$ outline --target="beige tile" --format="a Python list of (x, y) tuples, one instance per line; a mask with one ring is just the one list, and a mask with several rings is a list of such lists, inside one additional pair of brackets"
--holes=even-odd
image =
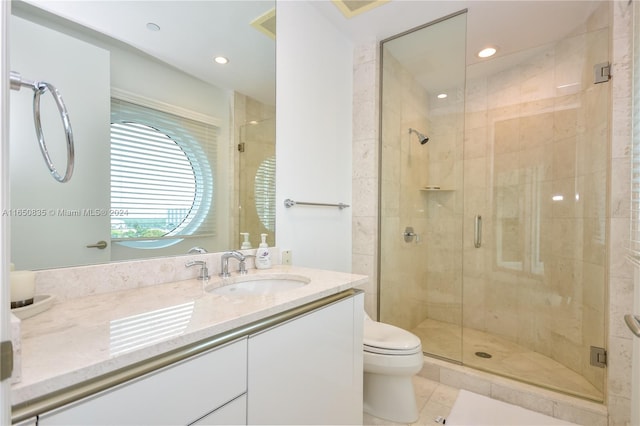
[(469, 375), (448, 370), (446, 370), (441, 372), (440, 379), (441, 383), (459, 389), (465, 389), (481, 395), (489, 396), (491, 392), (491, 388), (490, 384), (483, 380), (473, 377)]
[(598, 413), (578, 407), (574, 405), (557, 402), (554, 402), (554, 406), (553, 417), (554, 417), (581, 425), (598, 426), (607, 426), (608, 421), (606, 413)]
[(522, 407), (547, 415), (552, 416), (554, 406), (552, 401), (546, 398), (529, 393), (525, 391), (518, 391), (509, 386), (505, 386), (498, 384), (491, 384), (491, 391), (490, 396), (495, 399)]
[[(427, 319), (411, 331), (421, 339), (424, 351), (444, 358), (462, 361), (466, 365), (477, 369), (531, 383), (591, 398), (597, 400), (602, 398), (602, 390), (596, 387), (579, 374), (547, 356), (543, 355), (502, 337), (465, 327), (463, 331), (454, 324)], [(431, 366), (431, 378), (437, 378), (443, 383), (460, 388), (464, 388), (488, 396), (490, 392), (487, 382), (466, 373), (445, 368), (441, 369)], [(566, 350), (574, 354), (570, 362), (578, 362), (576, 369), (580, 368), (581, 353), (586, 350), (571, 344), (565, 339)], [(485, 352), (491, 354), (492, 358), (486, 359), (476, 356), (475, 352)], [(556, 337), (558, 346), (563, 341), (561, 337)], [(463, 358), (460, 351), (463, 344)], [(464, 334), (464, 343), (461, 339)]]
[(441, 425), (442, 423), (435, 420), (442, 417), (446, 418), (449, 414), (453, 405), (448, 405), (429, 400), (422, 409), (419, 414), (419, 418), (415, 425)]

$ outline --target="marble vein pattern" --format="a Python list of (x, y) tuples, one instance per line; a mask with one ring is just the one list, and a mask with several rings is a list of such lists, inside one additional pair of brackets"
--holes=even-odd
[[(59, 298), (51, 309), (21, 322), (21, 381), (12, 386), (12, 404), (18, 404), (76, 384), (154, 356), (233, 329), (304, 304), (367, 283), (368, 277), (361, 275), (288, 266), (276, 265), (270, 270), (250, 269), (247, 277), (264, 276), (279, 278), (296, 275), (309, 278), (309, 283), (299, 288), (273, 294), (261, 295), (226, 296), (212, 293), (207, 290), (236, 281), (236, 273), (232, 279), (218, 278), (216, 274), (208, 281), (185, 279), (173, 282), (86, 295), (72, 298)], [(134, 338), (127, 338), (128, 333), (134, 333)]]

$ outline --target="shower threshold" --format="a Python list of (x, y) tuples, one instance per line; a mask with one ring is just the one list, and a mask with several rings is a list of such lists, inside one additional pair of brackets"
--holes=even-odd
[[(420, 338), (425, 354), (484, 371), (590, 400), (599, 402), (603, 402), (603, 393), (581, 375), (548, 357), (517, 344), (505, 338), (470, 328), (463, 328), (464, 343), (461, 349), (461, 331), (459, 326), (449, 323), (428, 319), (410, 331)], [(490, 354), (490, 357), (476, 355), (476, 353)]]

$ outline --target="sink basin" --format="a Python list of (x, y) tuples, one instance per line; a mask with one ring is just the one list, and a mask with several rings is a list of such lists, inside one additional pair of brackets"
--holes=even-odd
[(287, 275), (289, 276), (253, 276), (237, 278), (231, 283), (214, 288), (210, 292), (221, 295), (264, 295), (282, 292), (302, 287), (310, 282), (309, 278), (301, 276)]

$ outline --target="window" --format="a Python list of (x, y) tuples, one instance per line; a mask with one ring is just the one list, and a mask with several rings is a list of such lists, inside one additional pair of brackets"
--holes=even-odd
[(263, 161), (257, 170), (254, 182), (254, 189), (256, 210), (259, 218), (264, 227), (269, 231), (275, 232), (275, 169), (276, 161), (275, 156), (271, 156)]
[(111, 240), (136, 248), (156, 248), (168, 246), (185, 238), (209, 236), (214, 235), (215, 223), (213, 168), (215, 164), (217, 130), (215, 126), (114, 98), (111, 107), (111, 224)]

